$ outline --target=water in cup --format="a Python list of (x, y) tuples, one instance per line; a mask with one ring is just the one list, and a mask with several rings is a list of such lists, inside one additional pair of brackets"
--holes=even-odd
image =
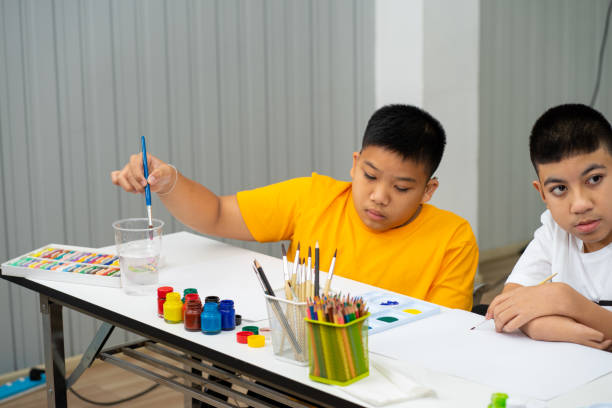
[(158, 271), (159, 253), (145, 240), (141, 241), (136, 241), (129, 243), (120, 256), (120, 260), (122, 284), (125, 292), (129, 294), (149, 294), (154, 292), (157, 286), (159, 273)]
[(119, 257), (121, 270), (121, 281), (124, 292), (131, 295), (148, 295), (154, 293), (158, 284), (159, 269), (158, 271), (161, 249), (161, 241), (163, 221), (153, 219), (153, 228), (148, 227), (148, 218), (132, 218), (114, 222), (115, 240)]

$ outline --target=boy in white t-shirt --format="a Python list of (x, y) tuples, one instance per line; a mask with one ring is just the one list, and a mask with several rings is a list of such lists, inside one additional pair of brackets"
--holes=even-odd
[[(606, 350), (612, 349), (612, 128), (603, 115), (588, 106), (576, 104), (568, 104), (549, 109), (535, 123), (530, 138), (530, 155), (539, 180), (532, 182), (548, 209), (541, 216), (542, 226), (536, 230), (534, 237), (517, 263), (507, 281), (502, 294), (496, 297), (488, 308), (486, 318), (495, 318), (496, 331), (511, 332), (519, 328), (533, 339), (552, 341), (566, 341)], [(550, 283), (538, 284), (553, 273), (557, 274)]]

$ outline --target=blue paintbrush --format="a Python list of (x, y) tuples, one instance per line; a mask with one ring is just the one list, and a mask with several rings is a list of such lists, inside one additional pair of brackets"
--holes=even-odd
[[(153, 228), (152, 216), (151, 203), (151, 198), (150, 187), (148, 181), (148, 163), (146, 149), (146, 145), (145, 136), (141, 136), (141, 142), (142, 156), (143, 162), (144, 176), (147, 181), (145, 188), (145, 195), (148, 218), (149, 228)], [(152, 233), (151, 236), (152, 239)]]

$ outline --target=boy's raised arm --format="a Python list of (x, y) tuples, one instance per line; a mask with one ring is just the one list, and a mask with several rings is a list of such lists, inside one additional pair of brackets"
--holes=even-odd
[[(201, 233), (223, 237), (244, 240), (254, 240), (244, 221), (235, 195), (227, 196), (218, 196), (202, 185), (184, 176), (175, 168), (152, 155), (148, 154), (149, 182), (151, 191), (157, 193), (165, 207), (182, 223)], [(143, 193), (147, 182), (144, 177), (141, 153), (130, 156), (130, 161), (120, 170), (111, 172), (111, 181), (128, 192), (137, 193)]]

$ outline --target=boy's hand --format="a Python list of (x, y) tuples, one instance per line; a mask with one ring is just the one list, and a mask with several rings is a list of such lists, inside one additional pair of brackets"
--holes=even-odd
[(518, 329), (535, 318), (543, 316), (560, 314), (560, 305), (567, 297), (563, 294), (566, 290), (567, 285), (560, 283), (549, 283), (536, 286), (519, 287), (510, 291), (498, 295), (491, 303), (487, 311), (486, 318), (489, 319), (494, 318), (497, 331), (511, 332)]
[(612, 347), (612, 339), (605, 339), (604, 334), (594, 329), (580, 323), (566, 316), (544, 316), (532, 320), (524, 325), (521, 330), (531, 338), (536, 340), (551, 341), (561, 341), (570, 342), (604, 350), (610, 351)]
[[(142, 157), (142, 153), (131, 155), (129, 162), (125, 165), (123, 169), (111, 172), (111, 179), (114, 184), (122, 187), (125, 191), (135, 193), (143, 193), (147, 182), (144, 176)], [(163, 194), (171, 188), (176, 176), (175, 169), (151, 154), (147, 154), (149, 174), (148, 180), (151, 191)]]

